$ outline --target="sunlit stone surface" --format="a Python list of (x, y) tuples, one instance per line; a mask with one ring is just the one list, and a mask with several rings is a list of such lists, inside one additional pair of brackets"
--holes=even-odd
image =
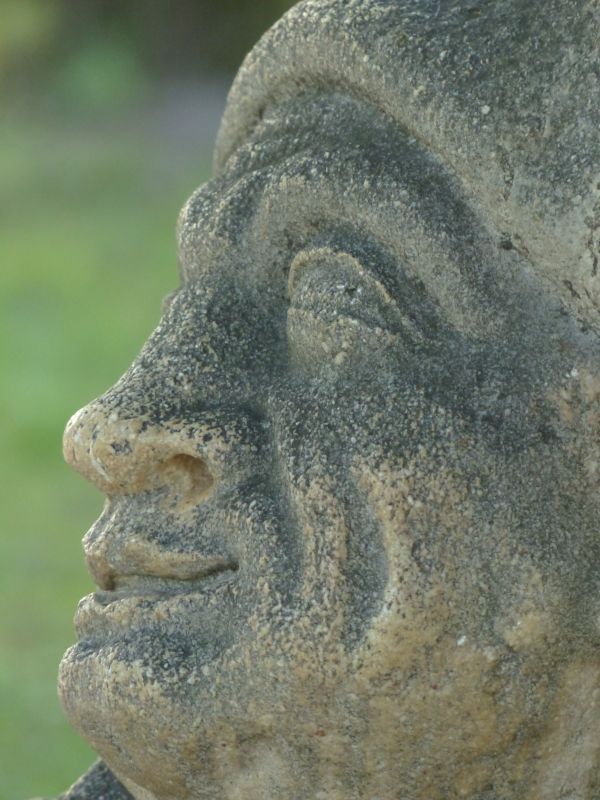
[(163, 318), (131, 368), (115, 386), (72, 418), (65, 435), (66, 460), (107, 494), (106, 510), (85, 538), (86, 559), (99, 591), (83, 600), (77, 615), (78, 642), (63, 658), (59, 687), (67, 716), (103, 759), (65, 798), (117, 800), (131, 795), (138, 800), (567, 800), (600, 798), (600, 313), (600, 12), (597, 0), (436, 0), (310, 0), (295, 7), (250, 53), (233, 86), (216, 148), (215, 178), (192, 196), (179, 217), (181, 286), (165, 303)]

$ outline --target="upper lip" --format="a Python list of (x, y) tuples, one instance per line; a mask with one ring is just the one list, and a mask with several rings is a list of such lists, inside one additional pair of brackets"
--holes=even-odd
[(202, 555), (195, 553), (186, 553), (166, 551), (161, 551), (160, 556), (155, 560), (146, 559), (144, 564), (132, 564), (131, 572), (127, 569), (120, 573), (115, 573), (112, 577), (111, 582), (115, 588), (121, 583), (132, 577), (157, 578), (179, 581), (195, 581), (220, 572), (237, 569), (237, 563), (230, 557), (218, 555)]
[(233, 559), (221, 556), (204, 556), (192, 555), (188, 557), (182, 557), (182, 554), (165, 554), (165, 558), (151, 568), (143, 572), (127, 571), (113, 576), (111, 582), (111, 588), (118, 589), (126, 585), (138, 582), (142, 580), (149, 581), (153, 580), (165, 582), (192, 583), (226, 571), (235, 571), (239, 567)]
[(221, 572), (237, 570), (237, 561), (227, 552), (223, 553), (220, 546), (215, 553), (210, 546), (197, 549), (191, 549), (165, 546), (153, 537), (140, 532), (129, 532), (103, 514), (84, 538), (85, 559), (89, 572), (100, 590), (109, 591), (120, 589), (138, 582), (142, 579), (178, 582), (196, 582)]

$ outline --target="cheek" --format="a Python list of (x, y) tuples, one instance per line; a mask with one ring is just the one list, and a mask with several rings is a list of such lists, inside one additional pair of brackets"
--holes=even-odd
[[(399, 506), (409, 501), (394, 489), (395, 474), (380, 473), (384, 450), (393, 447), (401, 454), (408, 436), (399, 437), (394, 419), (404, 419), (398, 408), (407, 405), (372, 389), (372, 382), (363, 396), (340, 385), (312, 394), (303, 386), (303, 402), (296, 398), (293, 409), (280, 417), (277, 472), (284, 477), (284, 495), (289, 507), (288, 518), (301, 551), (300, 608), (312, 607), (311, 615), (327, 628), (327, 639), (348, 651), (355, 649), (366, 633), (372, 620), (382, 607), (390, 575), (389, 555), (397, 545), (395, 534)], [(384, 484), (376, 491), (367, 490), (364, 481), (365, 474)], [(391, 491), (384, 497), (386, 480), (392, 484)], [(378, 506), (390, 503), (390, 509), (384, 513)]]
[(293, 486), (291, 493), (292, 504), (295, 510), (298, 535), (302, 537), (304, 548), (303, 581), (302, 595), (306, 598), (314, 598), (315, 594), (322, 600), (322, 608), (326, 609), (339, 601), (341, 570), (346, 558), (346, 545), (348, 530), (345, 511), (332, 477), (324, 469), (320, 474), (311, 476), (303, 486)]
[(454, 609), (461, 607), (461, 599), (457, 589), (460, 585), (460, 565), (452, 556), (457, 542), (462, 540), (473, 525), (474, 511), (470, 501), (468, 485), (449, 464), (441, 466), (436, 458), (418, 448), (415, 454), (406, 453), (404, 458), (391, 461), (382, 453), (376, 467), (359, 457), (354, 462), (352, 472), (357, 488), (374, 520), (379, 537), (385, 580), (381, 581), (380, 597), (373, 609), (369, 625), (357, 654), (360, 661), (363, 648), (367, 672), (374, 675), (396, 669), (403, 671), (414, 669), (428, 648), (434, 645), (440, 635), (456, 624)]
[(347, 460), (356, 458), (355, 448), (361, 448), (360, 437), (345, 433), (354, 440), (345, 444), (344, 458), (337, 458), (333, 441), (313, 441), (313, 451), (309, 451), (309, 442), (304, 442), (306, 453), (304, 462), (308, 468), (288, 475), (288, 489), (289, 515), (301, 556), (299, 560), (300, 576), (292, 603), (299, 623), (308, 627), (298, 634), (307, 649), (314, 645), (318, 650), (348, 654), (363, 638), (373, 618), (381, 608), (389, 575), (381, 522), (364, 490), (357, 483)]

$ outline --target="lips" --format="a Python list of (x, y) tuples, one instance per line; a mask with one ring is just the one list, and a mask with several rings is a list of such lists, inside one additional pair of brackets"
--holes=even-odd
[(93, 594), (95, 601), (104, 606), (128, 598), (166, 599), (171, 596), (184, 594), (208, 592), (232, 580), (239, 567), (235, 561), (221, 557), (212, 557), (201, 559), (195, 558), (195, 569), (191, 570), (188, 561), (180, 571), (168, 570), (163, 563), (161, 571), (157, 570), (152, 574), (133, 574), (115, 575), (112, 579), (110, 589), (101, 589)]
[(182, 579), (175, 576), (135, 575), (114, 576), (114, 588), (106, 590), (101, 589), (86, 596), (80, 601), (75, 617), (75, 627), (79, 639), (111, 637), (130, 630), (144, 628), (171, 618), (181, 612), (187, 613), (191, 609), (197, 622), (205, 615), (201, 612), (211, 613), (231, 601), (231, 592), (235, 591), (237, 564), (231, 560), (221, 559), (216, 565), (213, 561), (210, 569), (206, 568), (201, 574)]
[[(161, 541), (149, 531), (139, 530), (136, 525), (131, 526), (132, 509), (124, 509), (111, 502), (85, 536), (83, 542), (86, 564), (91, 575), (101, 594), (115, 597), (129, 594), (158, 593), (193, 590), (205, 579), (224, 572), (235, 572), (238, 564), (229, 552), (223, 552), (223, 538), (221, 532), (194, 531), (195, 546), (186, 547), (177, 531), (172, 531), (172, 541)], [(154, 525), (162, 522), (152, 519)]]
[(168, 625), (173, 632), (181, 625), (192, 625), (208, 640), (224, 618), (230, 620), (237, 612), (239, 597), (247, 590), (248, 564), (243, 569), (239, 563), (239, 534), (248, 516), (245, 506), (243, 520), (234, 516), (229, 505), (226, 511), (213, 506), (190, 519), (158, 514), (146, 497), (135, 503), (131, 498), (111, 498), (83, 541), (86, 564), (97, 590), (81, 600), (75, 616), (75, 628), (80, 639), (105, 641), (134, 635), (134, 631), (160, 630), (166, 636)]
[(109, 637), (133, 628), (145, 627), (176, 613), (177, 603), (193, 602), (198, 613), (223, 599), (222, 593), (234, 580), (238, 567), (237, 561), (228, 554), (200, 553), (196, 550), (177, 550), (162, 546), (150, 538), (127, 530), (126, 526), (115, 524), (115, 520), (105, 513), (94, 525), (84, 540), (86, 562), (98, 590), (82, 599), (75, 615), (75, 626), (79, 638)]

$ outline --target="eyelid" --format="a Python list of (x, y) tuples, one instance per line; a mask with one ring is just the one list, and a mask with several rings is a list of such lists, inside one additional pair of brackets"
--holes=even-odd
[(393, 299), (383, 284), (364, 268), (360, 261), (350, 254), (344, 251), (336, 251), (328, 247), (321, 247), (308, 250), (303, 250), (294, 257), (289, 269), (287, 290), (288, 298), (291, 299), (301, 271), (316, 261), (335, 261), (344, 266), (350, 266), (360, 277), (364, 281), (377, 291), (385, 303), (394, 303)]

